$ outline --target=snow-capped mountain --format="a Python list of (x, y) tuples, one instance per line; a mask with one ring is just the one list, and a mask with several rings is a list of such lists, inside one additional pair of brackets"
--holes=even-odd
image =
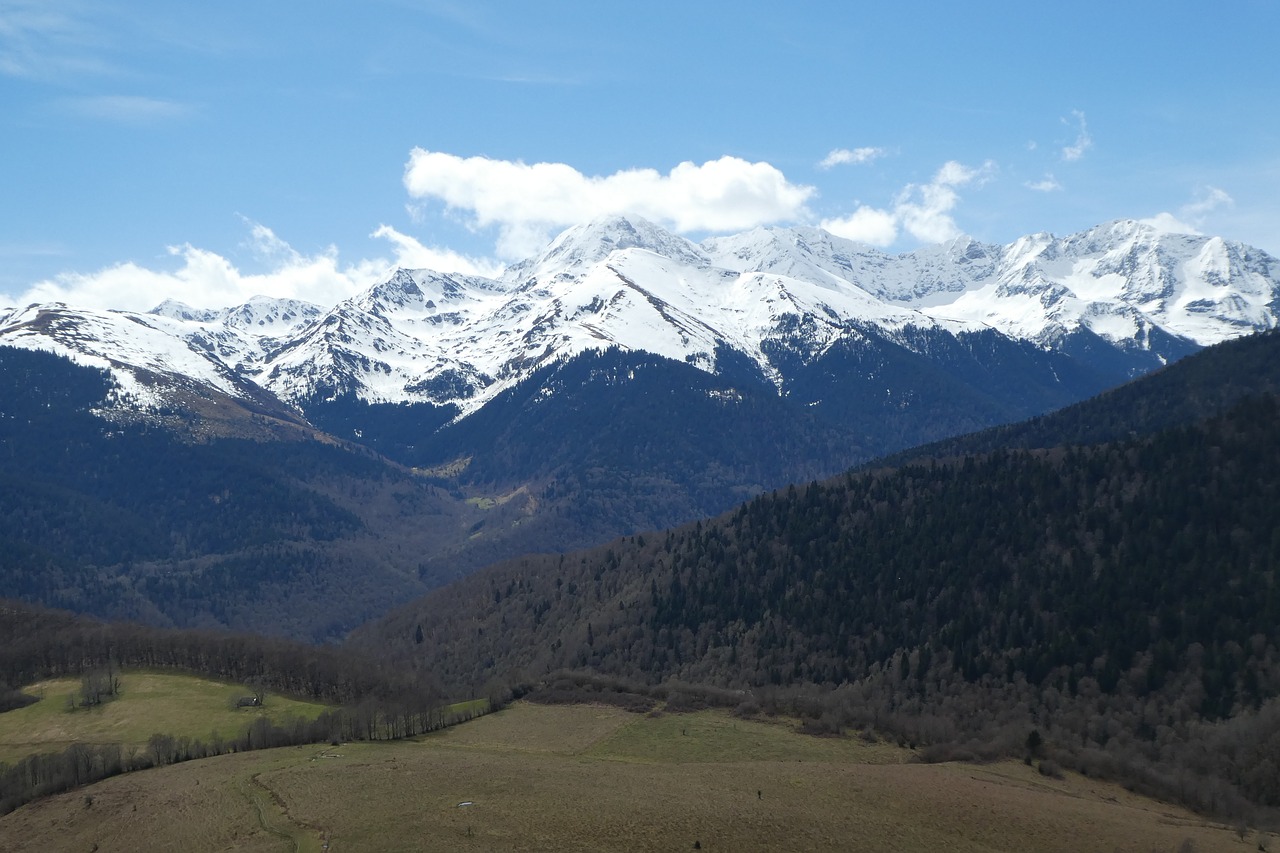
[(234, 369), (240, 375), (251, 375), (260, 369), (269, 353), (315, 322), (325, 312), (322, 307), (296, 299), (278, 299), (256, 296), (243, 305), (217, 310), (196, 309), (172, 299), (167, 300), (149, 312), (142, 321), (164, 329)]
[[(211, 421), (248, 413), (259, 416), (263, 424), (304, 424), (298, 413), (244, 375), (240, 363), (227, 358), (260, 347), (266, 337), (236, 333), (237, 325), (248, 322), (250, 305), (218, 312), (199, 312), (169, 300), (153, 314), (79, 309), (56, 303), (0, 311), (0, 345), (52, 352), (80, 365), (109, 371), (116, 385), (103, 405), (103, 414), (138, 412), (159, 416), (181, 410)], [(271, 305), (264, 316), (279, 316), (280, 305)], [(219, 403), (232, 404), (216, 412)]]
[(166, 385), (184, 380), (234, 397), (243, 392), (247, 383), (220, 360), (192, 345), (162, 324), (151, 324), (144, 315), (121, 312), (75, 309), (60, 303), (35, 305), (0, 314), (0, 343), (24, 348), (51, 351), (79, 364), (111, 371), (119, 388), (120, 401), (137, 407), (153, 407), (163, 404)]
[(812, 228), (765, 228), (697, 245), (641, 220), (610, 217), (565, 230), (542, 254), (512, 267), (498, 281), (398, 269), (388, 281), (335, 307), (315, 325), (271, 355), (257, 378), (285, 399), (300, 400), (318, 392), (348, 391), (372, 402), (418, 401), (454, 405), (469, 413), (547, 363), (611, 346), (649, 352), (715, 372), (718, 351), (741, 352), (780, 385), (779, 367), (770, 353), (781, 345), (810, 359), (820, 357), (835, 341), (872, 333), (907, 343), (906, 328), (962, 333), (989, 329), (1051, 349), (1082, 329), (1123, 350), (1150, 353), (1155, 363), (1205, 345), (1276, 325), (1280, 262), (1260, 251), (1216, 238), (1166, 234), (1136, 222), (1117, 222), (1062, 239), (1040, 233), (999, 247), (966, 239), (893, 256)]
[(609, 217), (566, 230), (539, 255), (509, 268), (499, 279), (397, 269), (385, 281), (328, 309), (293, 300), (255, 299), (244, 305), (211, 312), (168, 301), (145, 315), (38, 305), (0, 315), (0, 343), (48, 349), (115, 370), (134, 400), (150, 402), (136, 371), (185, 377), (235, 396), (255, 385), (292, 404), (348, 396), (372, 403), (428, 403), (454, 407), (463, 417), (543, 367), (609, 347), (655, 354), (715, 374), (725, 353), (744, 358), (777, 387), (785, 387), (787, 364), (818, 360), (835, 345), (875, 337), (918, 352), (922, 332), (957, 337), (991, 331), (1051, 352), (1082, 336), (1131, 359), (1128, 372), (1137, 372), (1205, 345), (1276, 326), (1280, 303), (1280, 261), (1259, 250), (1215, 237), (1168, 234), (1134, 221), (1117, 221), (1063, 238), (1037, 233), (1001, 247), (964, 238), (894, 256), (813, 228), (763, 228), (696, 244), (637, 218)]
[(1026, 236), (1006, 246), (985, 245), (966, 237), (894, 257), (814, 229), (764, 229), (704, 243), (717, 264), (740, 271), (772, 272), (809, 281), (827, 280), (836, 289), (854, 285), (891, 304), (912, 308), (924, 316), (987, 325), (1012, 337), (1048, 343), (1083, 326), (1119, 346), (1143, 346), (1143, 329), (1157, 327), (1171, 335), (1203, 346), (1275, 326), (1280, 285), (1280, 262), (1260, 250), (1219, 238), (1166, 233), (1132, 220), (1109, 223), (1062, 239), (1043, 233)]

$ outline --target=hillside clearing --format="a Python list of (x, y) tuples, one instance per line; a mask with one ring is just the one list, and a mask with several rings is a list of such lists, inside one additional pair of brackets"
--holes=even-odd
[(780, 724), (742, 721), (717, 712), (649, 717), (593, 706), (517, 706), (417, 741), (292, 748), (222, 756), (119, 777), (23, 808), (0, 820), (0, 851), (59, 849), (139, 850), (290, 849), (328, 839), (331, 850), (680, 850), (792, 850), (1121, 851), (1244, 850), (1234, 832), (1174, 807), (1133, 796), (1118, 786), (1073, 776), (1054, 781), (1017, 762), (986, 765), (906, 763), (911, 753), (876, 744), (841, 738), (810, 738)]
[(315, 718), (327, 708), (321, 704), (269, 694), (263, 707), (235, 708), (236, 699), (251, 692), (244, 686), (178, 673), (127, 671), (122, 674), (120, 696), (97, 707), (68, 711), (66, 698), (80, 691), (80, 679), (64, 678), (45, 680), (23, 690), (43, 699), (27, 707), (0, 714), (0, 763), (13, 763), (29, 753), (60, 751), (74, 742), (94, 744), (117, 743), (142, 748), (154, 733), (208, 740), (216, 734), (228, 738), (240, 735), (259, 716), (278, 722), (288, 717)]

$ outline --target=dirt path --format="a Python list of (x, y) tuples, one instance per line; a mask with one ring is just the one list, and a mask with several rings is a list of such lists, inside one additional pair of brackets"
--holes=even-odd
[(255, 773), (249, 777), (236, 780), (239, 790), (253, 805), (260, 825), (265, 831), (290, 843), (295, 853), (325, 853), (330, 847), (324, 834), (312, 827), (294, 820), (290, 815), (286, 804), (281, 797), (260, 779), (261, 773)]

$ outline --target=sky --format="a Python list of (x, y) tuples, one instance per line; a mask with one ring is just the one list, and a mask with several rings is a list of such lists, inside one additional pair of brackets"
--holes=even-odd
[(1064, 236), (1117, 218), (1145, 219), (1168, 230), (1219, 235), (1280, 255), (1280, 72), (1280, 2), (1199, 2), (817, 2), (436, 0), (149, 2), (118, 0), (0, 0), (0, 306), (59, 300), (86, 307), (146, 310), (168, 298), (211, 309), (239, 304), (256, 294), (300, 298), (328, 306), (375, 283), (396, 265), (489, 275), (537, 251), (560, 229), (609, 213), (636, 214), (696, 240), (764, 225), (810, 225), (896, 253), (966, 235), (997, 244), (1043, 230)]

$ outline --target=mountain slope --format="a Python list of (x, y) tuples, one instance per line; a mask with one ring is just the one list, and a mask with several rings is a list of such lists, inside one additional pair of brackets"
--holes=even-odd
[[(169, 317), (76, 309), (57, 303), (45, 306), (31, 306), (0, 313), (0, 346), (55, 353), (78, 365), (107, 371), (111, 380), (104, 397), (94, 402), (94, 412), (109, 419), (157, 423), (198, 439), (211, 435), (292, 436), (311, 432), (300, 413), (226, 364), (211, 342), (197, 337), (189, 340), (175, 335)], [(227, 322), (241, 311), (218, 312), (219, 322)], [(164, 310), (177, 311), (170, 302)]]
[(153, 425), (109, 422), (93, 413), (120, 390), (107, 371), (77, 366), (53, 354), (0, 347), (0, 568), (0, 584), (8, 595), (115, 619), (134, 619), (162, 625), (223, 626), (318, 640), (339, 638), (351, 627), (430, 587), (419, 574), (422, 553), (445, 553), (464, 542), (480, 511), (358, 447), (300, 429), (271, 441), (216, 437), (198, 442)]
[(1231, 375), (1248, 347), (1268, 368), (1260, 379), (1232, 375), (1241, 389), (1217, 415), (1202, 419), (1203, 407), (1189, 409), (1194, 420), (1099, 446), (1003, 451), (844, 476), (759, 497), (718, 519), (618, 540), (590, 551), (509, 561), (437, 591), (355, 634), (351, 643), (439, 676), (446, 685), (536, 684), (565, 669), (645, 683), (708, 683), (747, 690), (744, 708), (780, 704), (822, 720), (819, 726), (871, 725), (923, 743), (976, 742), (1001, 755), (1051, 744), (1054, 756), (1090, 773), (1123, 774), (1172, 797), (1218, 811), (1280, 804), (1280, 777), (1271, 761), (1276, 713), (1280, 713), (1280, 593), (1273, 568), (1280, 563), (1280, 395), (1275, 394), (1274, 334), (1209, 349), (1133, 386), (1134, 426), (1143, 427), (1140, 386), (1154, 382), (1162, 395)]
[(1069, 444), (1095, 444), (1149, 433), (1172, 426), (1190, 423), (1221, 413), (1249, 395), (1280, 394), (1280, 332), (1272, 330), (1214, 346), (1211, 357), (1189, 358), (1145, 376), (1140, 382), (1131, 382), (1055, 412), (1021, 422), (928, 444), (876, 461), (876, 465), (895, 465), (918, 459), (937, 458), (994, 451), (1001, 448), (1047, 448)]
[[(1233, 637), (1264, 636), (1261, 656), (1275, 634), (1269, 567), (1276, 565), (1280, 450), (1273, 427), (1277, 409), (1277, 336), (1271, 334), (1207, 350), (1125, 390), (1141, 428), (1145, 385), (1157, 396), (1206, 385), (1206, 377), (1232, 375), (1243, 393), (1230, 395), (1225, 413), (1197, 424), (1202, 407), (1180, 425), (1100, 448), (995, 453), (942, 463), (929, 461), (761, 496), (715, 521), (632, 538), (582, 554), (517, 561), (481, 572), (367, 629), (363, 643), (380, 643), (457, 683), (476, 683), (513, 668), (535, 674), (559, 666), (583, 666), (644, 679), (672, 676), (741, 685), (793, 682), (836, 683), (863, 677), (896, 656), (929, 648), (972, 681), (989, 672), (1007, 678), (1018, 672), (1037, 685), (1076, 667), (1110, 666), (1108, 680), (1135, 665), (1135, 655), (1160, 653), (1163, 667), (1173, 667), (1192, 641), (1216, 649)], [(1258, 662), (1252, 672), (1206, 686), (1205, 709), (1217, 714), (1274, 694), (1280, 678)], [(1067, 424), (1113, 402), (1096, 401), (1060, 416)], [(1268, 369), (1246, 377), (1233, 373), (1250, 356)], [(418, 648), (407, 640), (418, 624), (433, 642)]]

